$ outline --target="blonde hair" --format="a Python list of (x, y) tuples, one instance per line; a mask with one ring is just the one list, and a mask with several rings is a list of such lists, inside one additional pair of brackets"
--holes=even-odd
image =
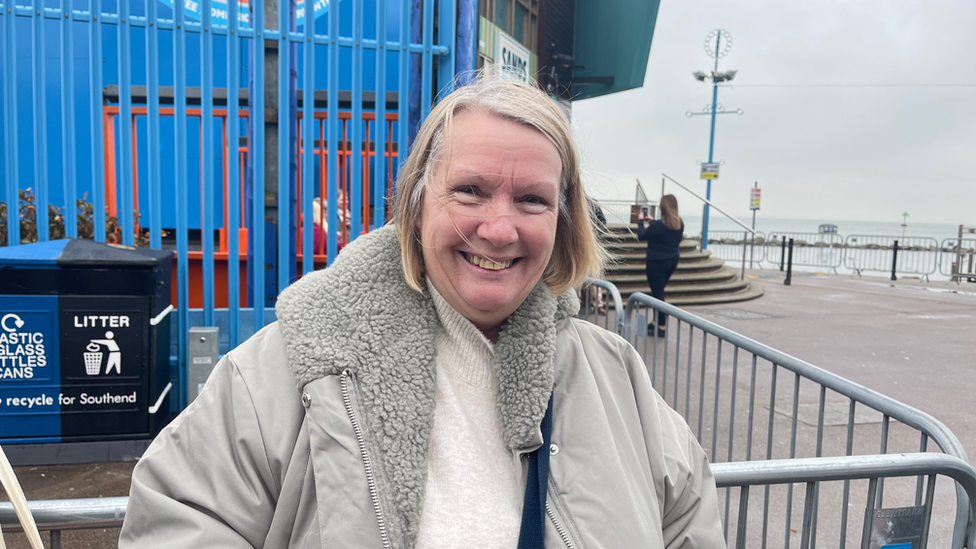
[(401, 246), (401, 259), (407, 283), (417, 291), (422, 291), (423, 261), (419, 231), (416, 227), (435, 162), (439, 159), (445, 146), (450, 148), (453, 117), (462, 111), (477, 110), (536, 129), (550, 140), (558, 151), (562, 166), (555, 245), (543, 278), (555, 294), (581, 286), (587, 277), (600, 278), (607, 259), (607, 252), (595, 235), (582, 182), (577, 149), (569, 122), (556, 102), (532, 84), (482, 74), (470, 85), (459, 88), (444, 98), (433, 108), (417, 134), (411, 150), (397, 180), (393, 219)]
[(662, 196), (660, 203), (661, 220), (668, 229), (676, 230), (681, 228), (683, 223), (682, 219), (678, 213), (678, 204), (675, 196), (671, 194)]

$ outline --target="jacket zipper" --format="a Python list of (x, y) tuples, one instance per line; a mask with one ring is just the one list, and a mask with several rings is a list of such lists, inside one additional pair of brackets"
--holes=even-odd
[(384, 522), (370, 459), (367, 450), (360, 423), (355, 415), (352, 405), (348, 387), (348, 381), (351, 377), (349, 370), (343, 370), (340, 377), (340, 386), (345, 409), (352, 424), (363, 460), (370, 496), (378, 524), (383, 548), (390, 549), (391, 545)]
[(550, 505), (550, 503), (547, 498), (546, 505), (546, 511), (556, 530), (567, 548), (568, 549), (573, 549), (573, 545), (568, 534), (556, 518), (555, 514)]

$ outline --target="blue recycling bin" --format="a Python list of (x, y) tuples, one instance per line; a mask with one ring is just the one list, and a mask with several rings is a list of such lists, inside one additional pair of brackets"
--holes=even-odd
[(112, 245), (85, 240), (68, 239), (0, 248), (0, 444), (108, 441), (151, 437), (168, 418), (170, 386), (169, 358), (172, 252)]

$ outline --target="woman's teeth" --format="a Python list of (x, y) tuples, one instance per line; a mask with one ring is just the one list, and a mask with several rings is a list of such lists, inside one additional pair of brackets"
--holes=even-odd
[(512, 265), (513, 260), (509, 260), (504, 262), (496, 262), (474, 255), (466, 254), (466, 257), (469, 262), (484, 269), (491, 270), (499, 270), (504, 269)]

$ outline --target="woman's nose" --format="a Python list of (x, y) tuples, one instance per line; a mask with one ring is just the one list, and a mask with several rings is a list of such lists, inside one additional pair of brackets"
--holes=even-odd
[(481, 219), (477, 232), (478, 237), (488, 242), (494, 247), (499, 248), (518, 241), (518, 233), (515, 224), (515, 212), (510, 208), (498, 208), (494, 213)]

